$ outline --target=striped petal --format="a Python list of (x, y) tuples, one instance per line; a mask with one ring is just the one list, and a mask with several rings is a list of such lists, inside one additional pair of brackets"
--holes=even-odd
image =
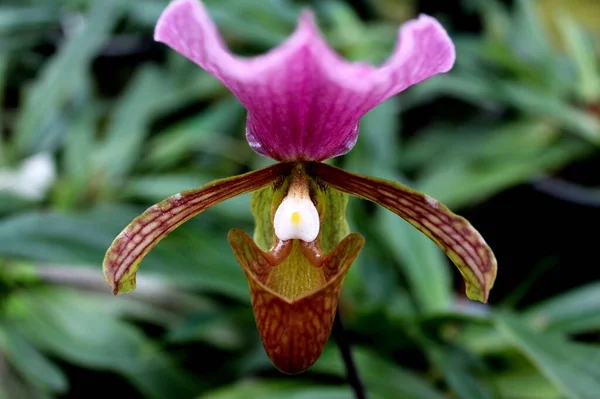
[(263, 252), (247, 234), (240, 230), (234, 229), (228, 233), (228, 239), (235, 255), (247, 278), (256, 322), (264, 348), (275, 367), (288, 374), (297, 374), (307, 369), (318, 359), (330, 335), (343, 282), (350, 267), (364, 245), (364, 238), (358, 234), (350, 234), (338, 244), (332, 252), (324, 256), (318, 265), (311, 264), (302, 253), (300, 240), (287, 241), (288, 245), (294, 246), (287, 258), (280, 263), (275, 263), (268, 253)]
[(279, 178), (289, 173), (292, 165), (286, 164), (276, 164), (268, 167), (241, 175), (214, 181), (201, 188), (182, 192), (174, 195), (161, 202), (154, 205), (132, 221), (115, 239), (106, 254), (103, 263), (103, 270), (105, 278), (115, 294), (130, 292), (135, 289), (136, 279), (136, 272), (144, 256), (161, 240), (183, 223), (207, 209), (226, 200), (239, 195), (257, 190), (274, 182)]
[(418, 191), (394, 182), (351, 173), (335, 167), (321, 163), (311, 163), (308, 167), (309, 173), (338, 190), (379, 204), (400, 216), (427, 236), (439, 246), (455, 264), (465, 279), (467, 296), (471, 299), (487, 303), (489, 293), (494, 283), (497, 270), (497, 264), (494, 254), (479, 233), (468, 221), (452, 212), (445, 206), (436, 200)]

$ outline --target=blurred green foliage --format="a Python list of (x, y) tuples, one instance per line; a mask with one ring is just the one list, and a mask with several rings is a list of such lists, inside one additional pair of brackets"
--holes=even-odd
[[(90, 392), (121, 393), (147, 398), (350, 398), (353, 394), (344, 381), (344, 367), (332, 342), (312, 370), (292, 379), (273, 370), (261, 348), (251, 313), (246, 283), (224, 238), (229, 227), (252, 229), (248, 195), (230, 200), (180, 228), (154, 250), (144, 262), (135, 294), (113, 298), (101, 275), (101, 260), (113, 237), (141, 210), (172, 193), (267, 164), (243, 141), (244, 109), (217, 81), (174, 52), (151, 42), (152, 28), (166, 0), (3, 0), (0, 4), (0, 362), (0, 398), (88, 397)], [(502, 191), (595, 154), (600, 137), (600, 72), (598, 37), (586, 29), (579, 16), (539, 2), (519, 0), (511, 8), (492, 0), (463, 0), (464, 14), (474, 13), (482, 22), (481, 33), (467, 33), (448, 27), (458, 49), (457, 65), (451, 73), (434, 78), (379, 106), (364, 118), (357, 148), (335, 162), (352, 171), (402, 181), (423, 190), (457, 210), (478, 205)], [(486, 306), (467, 302), (453, 285), (453, 270), (441, 252), (417, 231), (384, 210), (353, 200), (348, 211), (352, 229), (366, 235), (367, 246), (347, 277), (341, 303), (360, 372), (370, 398), (592, 398), (600, 392), (600, 350), (597, 340), (580, 344), (574, 338), (600, 331), (600, 283), (590, 283), (518, 311), (509, 299)], [(393, 47), (398, 22), (414, 14), (418, 4), (408, 1), (364, 1), (376, 16), (365, 22), (347, 2), (330, 0), (314, 2), (205, 0), (231, 47), (241, 54), (257, 54), (277, 44), (292, 31), (300, 8), (307, 4), (315, 8), (325, 35), (341, 55), (379, 63)], [(470, 106), (473, 111), (459, 121), (433, 106), (439, 99)], [(402, 115), (421, 112), (430, 121), (415, 132), (405, 126)], [(600, 4), (587, 4), (586, 14), (600, 15)], [(551, 35), (540, 19), (556, 21)], [(515, 297), (527, 287), (515, 279)]]

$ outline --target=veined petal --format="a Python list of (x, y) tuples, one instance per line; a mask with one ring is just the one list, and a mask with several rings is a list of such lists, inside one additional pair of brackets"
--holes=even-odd
[(346, 193), (363, 198), (381, 205), (400, 216), (426, 235), (440, 247), (456, 265), (465, 279), (467, 295), (470, 299), (487, 302), (488, 296), (495, 280), (497, 269), (497, 264), (494, 254), (479, 233), (467, 220), (453, 213), (445, 206), (436, 200), (418, 191), (394, 182), (351, 173), (332, 166), (320, 163), (311, 163), (308, 168), (309, 173), (321, 179), (332, 187)]
[(453, 65), (455, 57), (454, 45), (443, 28), (435, 19), (424, 15), (403, 25), (398, 34), (398, 43), (389, 59), (378, 67), (362, 63), (347, 62), (333, 51), (318, 31), (312, 13), (304, 11), (294, 33), (280, 45), (263, 55), (247, 58), (239, 57), (230, 53), (202, 3), (196, 0), (175, 0), (164, 11), (156, 26), (155, 39), (168, 45), (206, 70), (217, 78), (233, 92), (248, 110), (246, 135), (249, 143), (257, 153), (278, 160), (323, 160), (344, 154), (354, 146), (358, 137), (358, 123), (360, 118), (379, 103), (413, 85), (439, 73), (447, 72)]
[(176, 194), (159, 203), (155, 204), (131, 222), (115, 239), (106, 254), (103, 263), (103, 271), (106, 280), (112, 288), (114, 294), (130, 292), (135, 289), (136, 278), (136, 272), (142, 259), (161, 240), (176, 228), (183, 223), (207, 209), (232, 197), (257, 190), (275, 181), (291, 171), (292, 165), (281, 163), (241, 175), (214, 181), (198, 189), (191, 190)]
[(327, 255), (319, 266), (325, 281), (323, 285), (296, 298), (286, 298), (268, 285), (273, 270), (281, 266), (273, 265), (265, 254), (246, 233), (238, 229), (232, 229), (227, 236), (236, 257), (247, 278), (251, 294), (251, 299), (257, 325), (263, 345), (270, 359), (279, 370), (289, 374), (297, 374), (307, 369), (318, 359), (330, 335), (342, 285), (348, 270), (364, 245), (364, 238), (358, 234), (351, 234), (341, 241), (331, 253)]

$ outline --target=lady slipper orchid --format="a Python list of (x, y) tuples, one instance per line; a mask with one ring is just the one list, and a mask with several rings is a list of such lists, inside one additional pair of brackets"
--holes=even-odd
[(464, 277), (468, 298), (486, 302), (496, 274), (496, 259), (478, 232), (463, 218), (454, 214), (442, 204), (424, 194), (397, 183), (351, 173), (321, 162), (349, 152), (357, 141), (359, 120), (368, 111), (388, 98), (427, 78), (451, 70), (455, 57), (454, 46), (444, 29), (435, 19), (423, 15), (401, 27), (396, 48), (390, 58), (379, 67), (345, 61), (332, 50), (320, 34), (311, 13), (307, 11), (302, 14), (295, 32), (279, 46), (260, 56), (243, 58), (230, 53), (203, 5), (198, 0), (175, 0), (164, 10), (156, 26), (155, 39), (166, 44), (216, 77), (236, 96), (247, 109), (246, 139), (255, 152), (279, 162), (266, 168), (212, 182), (201, 188), (182, 192), (152, 206), (130, 223), (114, 241), (106, 254), (103, 266), (105, 276), (115, 295), (135, 289), (135, 273), (143, 257), (162, 239), (181, 224), (212, 206), (240, 194), (252, 193), (251, 208), (256, 224), (253, 239), (241, 230), (233, 229), (228, 234), (229, 243), (247, 278), (256, 322), (265, 350), (275, 366), (286, 373), (297, 373), (305, 370), (317, 360), (330, 334), (343, 281), (349, 268), (363, 247), (365, 238), (358, 234), (350, 234), (345, 215), (348, 194), (372, 201), (399, 215), (431, 239), (450, 257)]

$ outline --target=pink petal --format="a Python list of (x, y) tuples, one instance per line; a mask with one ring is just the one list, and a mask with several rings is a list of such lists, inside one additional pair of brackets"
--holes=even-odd
[(454, 45), (443, 28), (435, 19), (424, 15), (403, 25), (399, 31), (398, 44), (389, 59), (378, 67), (362, 63), (352, 63), (343, 59), (331, 49), (318, 31), (312, 13), (304, 11), (294, 33), (281, 44), (267, 53), (254, 57), (239, 57), (230, 53), (202, 3), (196, 0), (175, 0), (164, 11), (156, 26), (155, 39), (168, 45), (206, 70), (226, 85), (248, 110), (246, 135), (249, 143), (257, 153), (280, 161), (301, 160), (320, 161), (344, 154), (352, 148), (357, 140), (359, 119), (371, 109), (386, 99), (436, 74), (446, 72), (452, 67), (455, 59)]

